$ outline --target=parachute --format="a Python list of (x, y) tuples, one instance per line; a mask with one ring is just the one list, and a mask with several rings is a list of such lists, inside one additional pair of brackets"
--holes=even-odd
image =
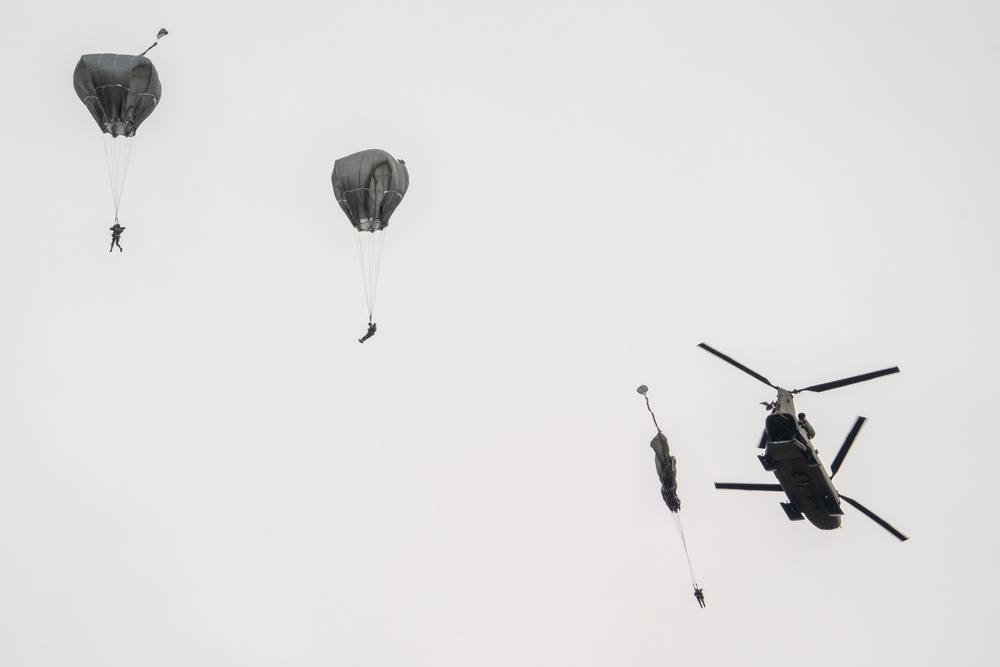
[[(104, 53), (82, 55), (76, 67), (73, 78), (75, 91), (96, 122), (102, 133), (110, 178), (116, 222), (132, 149), (132, 141), (138, 128), (155, 109), (161, 95), (161, 87), (157, 72), (151, 61), (142, 55), (138, 56)], [(162, 29), (156, 40), (167, 33)]]
[(676, 458), (670, 454), (669, 445), (666, 437), (658, 425), (655, 415), (651, 409), (647, 394), (648, 388), (642, 384), (636, 391), (645, 398), (647, 408), (651, 415), (658, 432), (650, 442), (650, 447), (654, 450), (656, 470), (661, 484), (661, 495), (671, 513), (685, 552), (695, 596), (700, 606), (705, 607), (703, 589), (698, 585), (689, 554), (680, 514), (681, 504), (677, 493)]
[(661, 495), (671, 512), (678, 513), (681, 507), (680, 501), (677, 495), (676, 466), (676, 458), (670, 455), (668, 440), (662, 432), (658, 432), (649, 444), (655, 453), (656, 470), (661, 483)]
[(408, 171), (403, 160), (396, 160), (385, 150), (369, 149), (336, 160), (331, 178), (336, 200), (357, 232), (356, 237), (370, 324), (372, 320), (379, 271), (386, 230), (391, 216), (407, 191), (409, 182)]

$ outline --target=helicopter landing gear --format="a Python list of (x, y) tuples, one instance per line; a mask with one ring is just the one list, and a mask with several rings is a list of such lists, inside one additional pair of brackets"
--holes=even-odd
[(781, 502), (780, 504), (790, 521), (801, 521), (805, 518), (797, 506), (791, 502)]
[(840, 516), (844, 514), (842, 509), (836, 499), (831, 496), (823, 496), (820, 500), (821, 505), (828, 515), (833, 516)]
[(777, 467), (773, 460), (766, 454), (758, 455), (758, 458), (765, 471), (771, 472), (775, 470)]

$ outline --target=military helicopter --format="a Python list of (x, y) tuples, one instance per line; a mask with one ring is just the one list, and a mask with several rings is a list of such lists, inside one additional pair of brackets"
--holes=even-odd
[(806, 518), (819, 529), (829, 530), (841, 527), (842, 511), (840, 501), (846, 501), (902, 541), (909, 539), (882, 519), (853, 499), (838, 493), (832, 482), (865, 421), (865, 417), (859, 416), (834, 459), (828, 475), (819, 459), (817, 449), (810, 443), (816, 432), (803, 413), (796, 414), (792, 396), (803, 391), (822, 392), (899, 372), (898, 366), (795, 390), (787, 390), (771, 383), (768, 379), (704, 343), (698, 346), (778, 391), (775, 401), (760, 403), (770, 411), (758, 447), (765, 452), (757, 457), (765, 470), (774, 474), (779, 484), (727, 483), (715, 483), (716, 489), (725, 489), (784, 492), (789, 501), (780, 503), (790, 521), (797, 521)]

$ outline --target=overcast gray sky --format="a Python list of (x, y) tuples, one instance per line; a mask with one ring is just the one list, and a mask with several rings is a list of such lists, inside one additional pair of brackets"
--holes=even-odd
[[(423, 2), (242, 4), (156, 0), (140, 3), (18, 2), (0, 12), (4, 72), (0, 277), (0, 660), (4, 666), (529, 665), (791, 664), (981, 664), (991, 650), (998, 587), (994, 473), (999, 462), (995, 418), (1000, 367), (996, 253), (1000, 238), (1000, 6), (990, 2)], [(771, 390), (695, 347), (703, 340), (790, 389), (899, 364), (901, 374), (799, 400), (828, 465), (858, 414), (870, 418), (836, 479), (839, 487), (912, 537), (902, 544), (850, 507), (838, 532), (787, 521), (775, 495), (715, 491), (712, 481), (772, 482), (754, 457)], [(72, 70), (84, 52), (140, 53), (163, 26), (171, 33), (150, 53), (164, 86), (160, 106), (139, 130), (121, 209), (124, 253), (108, 253), (113, 210), (99, 130), (72, 90)], [(413, 182), (388, 231), (375, 312), (379, 335), (360, 347), (366, 314), (352, 230), (334, 199), (329, 177), (335, 158), (376, 147), (405, 159)], [(709, 607), (696, 607), (678, 537), (659, 493), (649, 441), (655, 432), (635, 387), (643, 382), (676, 456), (687, 539)]]

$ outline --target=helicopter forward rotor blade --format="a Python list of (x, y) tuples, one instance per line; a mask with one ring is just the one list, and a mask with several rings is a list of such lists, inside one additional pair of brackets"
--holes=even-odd
[(730, 357), (718, 351), (704, 343), (700, 343), (699, 346), (710, 353), (720, 358), (743, 371), (753, 377), (773, 388), (777, 388), (776, 385), (772, 384), (768, 379), (758, 373), (734, 360)]
[(783, 491), (782, 487), (778, 484), (741, 483), (723, 483), (715, 482), (715, 489), (762, 491)]
[(836, 475), (848, 452), (867, 418), (859, 416), (832, 463), (831, 470), (831, 479)]
[(840, 493), (840, 498), (846, 501), (885, 529), (896, 537), (901, 541), (905, 541), (909, 538), (898, 531), (885, 521), (856, 501)]
[(893, 367), (831, 382), (814, 385), (800, 389), (796, 389), (791, 393), (796, 394), (803, 391), (821, 392), (857, 383), (900, 372), (898, 367)]

